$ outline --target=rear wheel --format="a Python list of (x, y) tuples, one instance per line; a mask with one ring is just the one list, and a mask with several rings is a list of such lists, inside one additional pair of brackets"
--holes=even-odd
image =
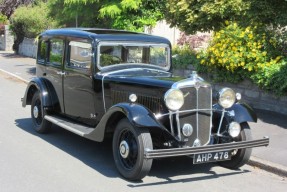
[(33, 96), (31, 104), (31, 115), (34, 127), (35, 130), (40, 133), (44, 133), (48, 132), (51, 127), (52, 123), (44, 119), (45, 114), (46, 116), (46, 111), (44, 110), (40, 96), (40, 94), (38, 90)]
[[(251, 148), (248, 148), (244, 149), (234, 150), (235, 155), (232, 156), (231, 160), (219, 162), (218, 164), (224, 167), (231, 169), (236, 169), (242, 166), (247, 163), (251, 155), (252, 150)], [(248, 123), (242, 123), (241, 126), (241, 130), (240, 135), (236, 138), (233, 140), (238, 141), (243, 141), (252, 140), (251, 131), (249, 126)]]
[(144, 149), (153, 149), (152, 140), (148, 129), (144, 128), (140, 128), (132, 126), (129, 121), (125, 118), (120, 121), (117, 125), (114, 133), (113, 140), (113, 154), (115, 163), (118, 170), (121, 175), (125, 178), (131, 180), (139, 180), (146, 176), (149, 172), (152, 164), (152, 159), (144, 159)]

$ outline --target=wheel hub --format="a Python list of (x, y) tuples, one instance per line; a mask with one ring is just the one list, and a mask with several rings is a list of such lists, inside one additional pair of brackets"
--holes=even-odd
[(35, 118), (38, 118), (39, 112), (38, 107), (36, 106), (34, 106), (33, 110), (33, 114)]
[(129, 150), (130, 151), (128, 143), (124, 140), (120, 143), (120, 144), (119, 148), (121, 156), (123, 157), (121, 158), (127, 158), (129, 154)]

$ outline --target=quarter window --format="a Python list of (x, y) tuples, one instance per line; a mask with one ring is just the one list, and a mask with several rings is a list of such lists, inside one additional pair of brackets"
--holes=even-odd
[(68, 63), (68, 67), (80, 69), (90, 69), (91, 65), (91, 61), (92, 53), (91, 55), (92, 49), (92, 47), (90, 43), (84, 42), (71, 41), (69, 44), (70, 50), (70, 58)]
[(38, 50), (39, 48), (38, 53), (38, 57), (37, 59), (38, 63), (42, 64), (45, 63), (47, 51), (47, 43), (44, 41), (40, 41), (39, 43)]
[(52, 41), (51, 39), (50, 46), (50, 56), (49, 60), (50, 64), (57, 65), (61, 65), (63, 58), (63, 54), (64, 44), (63, 40), (61, 40), (53, 39)]

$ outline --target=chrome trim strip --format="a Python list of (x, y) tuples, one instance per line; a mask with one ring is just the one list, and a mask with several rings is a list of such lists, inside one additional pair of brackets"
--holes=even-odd
[(193, 112), (202, 111), (215, 111), (212, 109), (190, 109), (192, 110), (187, 110), (179, 111), (175, 112), (171, 111), (168, 113), (162, 114), (156, 117), (159, 118), (160, 118), (167, 115), (171, 114), (175, 114), (180, 113), (178, 114), (183, 113)]
[(225, 109), (224, 110), (223, 108), (222, 113), (219, 125), (217, 133), (217, 135), (220, 135), (220, 132), (223, 120), (224, 117)]
[(215, 152), (227, 151), (239, 149), (250, 148), (256, 147), (267, 146), (269, 145), (269, 138), (267, 137), (263, 137), (265, 138), (261, 139), (246, 141), (228, 143), (211, 145), (207, 145), (198, 147), (175, 148), (167, 149), (157, 149), (155, 150), (145, 149), (144, 156), (144, 158), (148, 159), (163, 158), (167, 157), (184, 156), (197, 154)]
[[(171, 110), (169, 114), (170, 124), (171, 129), (171, 133), (174, 137), (173, 121), (173, 115), (172, 117), (173, 113), (172, 115)], [(162, 117), (161, 115), (159, 118)]]
[[(199, 132), (198, 134), (199, 130), (199, 116), (198, 112), (199, 112), (197, 109), (196, 114), (196, 125), (197, 133), (196, 140), (194, 141), (199, 140), (200, 142), (199, 137)], [(196, 101), (196, 109), (200, 108), (199, 107), (199, 87), (196, 87), (196, 98), (197, 96)]]
[(181, 142), (181, 133), (180, 126), (179, 113), (176, 113), (177, 129), (178, 131), (178, 138)]

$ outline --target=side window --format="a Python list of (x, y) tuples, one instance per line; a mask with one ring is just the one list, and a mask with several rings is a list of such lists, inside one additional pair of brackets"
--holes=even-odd
[(77, 69), (90, 69), (91, 67), (92, 56), (91, 51), (92, 53), (92, 47), (90, 43), (84, 42), (72, 41), (69, 43), (69, 47), (70, 57), (68, 63), (67, 62), (67, 67)]
[(62, 40), (56, 39), (52, 39), (50, 42), (49, 63), (53, 65), (61, 65), (63, 58), (64, 41)]
[(48, 44), (44, 41), (40, 40), (42, 41), (39, 41), (38, 48), (37, 63), (42, 64), (44, 64), (47, 57), (47, 46)]

